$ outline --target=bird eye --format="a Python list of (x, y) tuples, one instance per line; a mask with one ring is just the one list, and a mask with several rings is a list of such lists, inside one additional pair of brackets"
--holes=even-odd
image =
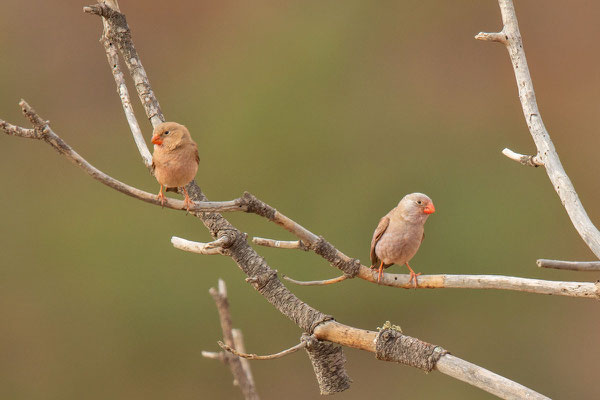
[(418, 199), (417, 204), (421, 205), (423, 203), (421, 202), (423, 201), (419, 200)]
[(169, 135), (170, 131), (166, 131), (165, 130), (164, 135)]

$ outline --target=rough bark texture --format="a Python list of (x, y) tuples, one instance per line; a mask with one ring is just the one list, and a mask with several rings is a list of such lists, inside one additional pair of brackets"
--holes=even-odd
[(338, 251), (333, 245), (320, 236), (318, 241), (310, 247), (314, 248), (315, 253), (321, 256), (343, 272), (349, 278), (353, 278), (358, 275), (361, 265), (359, 259), (344, 259), (339, 256)]
[(441, 347), (420, 340), (409, 336), (404, 335), (399, 331), (392, 329), (382, 329), (377, 336), (376, 343), (376, 357), (380, 360), (397, 362), (414, 367), (419, 368), (427, 372), (432, 371), (435, 367), (438, 360), (448, 352)]
[(346, 359), (343, 353), (341, 346), (337, 346), (330, 342), (323, 342), (304, 334), (301, 339), (307, 342), (306, 350), (318, 380), (319, 387), (321, 395), (326, 395), (333, 394), (344, 391), (350, 387), (351, 379), (347, 374), (344, 366)]

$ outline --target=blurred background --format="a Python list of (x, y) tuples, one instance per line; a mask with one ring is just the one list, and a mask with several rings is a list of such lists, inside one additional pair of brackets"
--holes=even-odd
[[(536, 151), (524, 121), (508, 56), (502, 45), (474, 41), (474, 34), (502, 28), (496, 1), (268, 1), (120, 1), (135, 42), (166, 117), (187, 124), (200, 147), (201, 165), (197, 179), (210, 200), (230, 200), (248, 190), (346, 252), (368, 264), (370, 238), (377, 223), (407, 192), (422, 191), (433, 198), (437, 211), (426, 224), (427, 238), (411, 265), (424, 274), (501, 274), (556, 280), (598, 280), (598, 274), (537, 269), (536, 258), (586, 260), (595, 258), (574, 230), (543, 169), (526, 168), (500, 155), (504, 146), (529, 155)], [(229, 258), (185, 253), (171, 247), (171, 235), (198, 241), (210, 241), (208, 232), (195, 218), (133, 200), (96, 182), (43, 143), (1, 135), (0, 246), (0, 397), (7, 399), (241, 399), (227, 367), (200, 356), (201, 350), (217, 351), (221, 335), (217, 312), (207, 290), (221, 277), (227, 282), (234, 325), (243, 330), (248, 352), (271, 354), (298, 343), (301, 332), (243, 281), (245, 276)], [(555, 398), (598, 398), (597, 361), (600, 356), (598, 303), (591, 300), (487, 290), (399, 290), (355, 280), (328, 287), (290, 287), (300, 298), (343, 323), (371, 330), (389, 320), (402, 326), (405, 333), (442, 346), (458, 356)], [(82, 2), (4, 0), (0, 18), (0, 118), (27, 126), (16, 103), (22, 97), (51, 122), (54, 130), (97, 168), (129, 184), (154, 193), (160, 188), (142, 164), (129, 131), (99, 37), (100, 18), (82, 13)], [(516, 8), (542, 115), (564, 164), (592, 220), (600, 222), (598, 146), (600, 76), (597, 68), (600, 4), (590, 2), (520, 1)], [(481, 399), (493, 396), (443, 375), (378, 361), (369, 353), (346, 348), (347, 369), (355, 383), (337, 399), (389, 396), (410, 398)], [(298, 353), (279, 360), (251, 362), (260, 395), (265, 399), (318, 399), (320, 395), (307, 355)], [(340, 273), (313, 253), (258, 248), (273, 268), (300, 280), (334, 278)], [(226, 217), (249, 235), (292, 240), (292, 235), (254, 215), (234, 214)], [(135, 99), (139, 118), (148, 140), (152, 130)], [(389, 272), (404, 273), (406, 269), (395, 266)]]

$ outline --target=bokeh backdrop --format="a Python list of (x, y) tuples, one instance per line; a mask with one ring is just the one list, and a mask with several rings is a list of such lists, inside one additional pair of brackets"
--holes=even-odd
[[(422, 191), (432, 197), (438, 211), (427, 222), (427, 239), (411, 264), (422, 273), (501, 274), (557, 280), (597, 280), (599, 274), (540, 270), (535, 265), (536, 258), (593, 259), (593, 255), (575, 232), (543, 169), (526, 168), (500, 155), (504, 146), (528, 154), (535, 150), (523, 118), (508, 57), (502, 45), (474, 41), (474, 34), (502, 27), (496, 1), (207, 1), (122, 1), (137, 47), (167, 119), (187, 124), (200, 147), (201, 165), (197, 180), (211, 200), (230, 200), (248, 190), (366, 264), (371, 236), (378, 221), (407, 192)], [(201, 350), (216, 350), (221, 335), (215, 306), (207, 290), (221, 277), (227, 282), (235, 327), (242, 328), (249, 352), (272, 353), (297, 343), (301, 332), (244, 282), (244, 276), (229, 258), (188, 254), (171, 247), (170, 236), (209, 241), (207, 230), (191, 216), (139, 202), (97, 183), (42, 143), (0, 135), (0, 397), (6, 399), (241, 399), (227, 367), (200, 356)], [(300, 298), (343, 323), (371, 330), (389, 320), (402, 326), (406, 333), (440, 345), (457, 355), (555, 398), (599, 398), (597, 361), (600, 356), (598, 303), (590, 300), (500, 291), (460, 290), (399, 290), (355, 280), (328, 287), (291, 287)], [(101, 20), (82, 12), (83, 1), (3, 0), (0, 21), (0, 118), (27, 125), (16, 103), (23, 97), (51, 122), (54, 130), (99, 169), (129, 184), (156, 193), (159, 187), (143, 166), (128, 129), (99, 38)], [(541, 112), (564, 164), (593, 220), (600, 221), (598, 152), (600, 137), (598, 50), (600, 4), (587, 1), (554, 1), (518, 1), (517, 11)], [(378, 361), (370, 354), (347, 348), (347, 369), (355, 383), (336, 399), (409, 398), (481, 399), (493, 396), (442, 375)], [(299, 353), (279, 360), (252, 363), (258, 390), (264, 399), (317, 399), (319, 391), (307, 356)], [(339, 273), (313, 253), (259, 248), (272, 267), (297, 279), (325, 279)], [(292, 236), (255, 215), (227, 215), (248, 234), (291, 240)], [(136, 104), (148, 140), (152, 129)]]

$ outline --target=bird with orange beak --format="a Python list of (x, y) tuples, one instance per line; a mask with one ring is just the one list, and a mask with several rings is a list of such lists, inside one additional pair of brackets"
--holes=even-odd
[(379, 283), (384, 269), (394, 264), (406, 265), (411, 273), (409, 283), (414, 280), (414, 288), (418, 285), (417, 277), (420, 273), (416, 274), (408, 263), (417, 252), (424, 238), (424, 225), (429, 215), (436, 211), (432, 201), (427, 195), (420, 193), (413, 193), (405, 196), (398, 205), (394, 208), (380, 220), (372, 238), (370, 251), (371, 269), (379, 269), (378, 278)]
[(152, 159), (152, 166), (154, 175), (161, 187), (158, 197), (164, 206), (165, 196), (163, 192), (163, 186), (166, 190), (173, 189), (176, 191), (181, 186), (185, 195), (184, 203), (188, 212), (192, 202), (185, 187), (189, 182), (193, 180), (198, 170), (199, 160), (197, 146), (186, 127), (176, 122), (164, 122), (155, 127), (151, 141), (154, 145), (154, 151)]

